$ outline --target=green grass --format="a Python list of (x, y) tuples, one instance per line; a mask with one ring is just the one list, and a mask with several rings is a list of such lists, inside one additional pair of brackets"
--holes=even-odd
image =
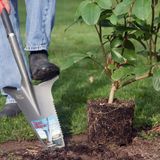
[[(110, 83), (101, 70), (92, 62), (87, 61), (83, 61), (78, 64), (76, 64), (71, 68), (61, 72), (60, 78), (54, 85), (52, 90), (58, 114), (63, 130), (65, 134), (78, 134), (86, 131), (87, 123), (86, 106), (88, 99), (94, 99), (103, 97), (107, 97), (110, 85)], [(50, 52), (50, 60), (56, 63), (61, 67), (65, 58), (66, 60), (68, 56), (73, 53), (85, 53), (89, 51), (98, 52), (100, 51), (98, 39), (95, 34), (94, 29), (83, 24), (77, 24), (72, 27), (66, 32), (64, 31), (73, 21), (76, 8), (81, 0), (68, 0), (67, 3), (70, 4), (66, 6), (66, 0), (57, 0), (57, 9), (55, 26), (54, 30), (52, 34), (52, 39), (49, 50)], [(123, 99), (131, 99), (135, 100), (136, 106), (134, 123), (135, 127), (149, 126), (153, 126), (160, 123), (160, 93), (153, 90), (151, 79), (146, 80), (137, 82), (129, 86), (122, 89), (117, 92), (116, 97)], [(7, 119), (0, 120), (0, 142), (4, 142), (8, 140), (15, 140), (32, 139), (36, 137), (23, 116), (21, 115), (17, 117), (12, 119), (7, 118)], [(25, 16), (24, 3), (23, 1), (19, 1), (21, 27), (22, 37), (24, 41), (25, 35)], [(0, 106), (2, 107), (5, 101), (4, 97), (0, 97)], [(94, 80), (92, 84), (89, 80), (92, 76)]]

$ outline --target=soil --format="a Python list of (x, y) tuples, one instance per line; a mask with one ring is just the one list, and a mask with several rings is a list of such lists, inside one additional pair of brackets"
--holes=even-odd
[(106, 146), (100, 145), (96, 147), (90, 146), (87, 142), (87, 136), (85, 135), (78, 135), (80, 136), (69, 137), (65, 138), (66, 143), (66, 147), (63, 149), (56, 149), (58, 150), (48, 149), (49, 150), (44, 149), (40, 142), (36, 141), (31, 141), (13, 142), (9, 142), (2, 144), (0, 144), (0, 160), (55, 160), (159, 160), (160, 158), (160, 137), (152, 140), (145, 140), (137, 137), (133, 139), (133, 143), (127, 146), (120, 146), (122, 147), (116, 146)]
[[(65, 137), (65, 144), (66, 144), (65, 148), (57, 149), (52, 148), (46, 149), (42, 145), (39, 141), (26, 141), (16, 142), (16, 141), (4, 143), (5, 144), (0, 144), (0, 160), (160, 160), (160, 137), (150, 140), (146, 140), (136, 137), (133, 139), (132, 143), (128, 143), (133, 136), (132, 135), (133, 132), (131, 122), (132, 121), (133, 107), (134, 106), (132, 102), (128, 103), (131, 104), (123, 110), (122, 109), (123, 107), (121, 107), (114, 109), (109, 108), (109, 110), (104, 107), (98, 107), (92, 102), (94, 105), (94, 109), (89, 107), (90, 111), (89, 118), (90, 118), (89, 123), (89, 131), (87, 134), (70, 137)], [(115, 128), (111, 128), (112, 134), (108, 134), (108, 133), (105, 129), (109, 127), (107, 123), (113, 124), (110, 126), (115, 126)], [(158, 126), (147, 132), (155, 132), (160, 134), (160, 126)], [(108, 116), (100, 116), (100, 113), (112, 113), (110, 118), (105, 118)], [(94, 126), (96, 129), (92, 130), (91, 126), (95, 119), (99, 120), (94, 124), (99, 124)], [(117, 143), (107, 143), (112, 140)], [(122, 143), (119, 139), (126, 139)], [(117, 127), (119, 123), (123, 128)], [(124, 105), (125, 107), (126, 103), (120, 103)], [(95, 139), (96, 143), (90, 143), (94, 141)], [(114, 111), (119, 111), (115, 114)], [(108, 142), (108, 137), (111, 138)], [(127, 143), (129, 145), (123, 145)], [(113, 131), (115, 131), (115, 136)]]
[(118, 145), (126, 145), (130, 143), (131, 143), (133, 136), (133, 124), (134, 110), (135, 106), (134, 101), (130, 101), (114, 100), (114, 103), (110, 104), (108, 104), (108, 99), (101, 99), (97, 100), (92, 100), (88, 102), (88, 139), (90, 143), (91, 144), (95, 145), (99, 144), (103, 144), (104, 145), (110, 143)]

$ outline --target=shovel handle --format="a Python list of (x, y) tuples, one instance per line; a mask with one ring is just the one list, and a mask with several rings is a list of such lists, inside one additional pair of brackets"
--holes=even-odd
[(0, 0), (0, 13), (4, 26), (7, 33), (7, 34), (12, 33), (14, 33), (13, 26), (12, 28), (11, 22), (9, 18), (9, 15), (7, 11), (3, 2), (1, 1), (3, 0)]
[(0, 0), (0, 15), (2, 11), (5, 7), (4, 2), (3, 4), (2, 0)]

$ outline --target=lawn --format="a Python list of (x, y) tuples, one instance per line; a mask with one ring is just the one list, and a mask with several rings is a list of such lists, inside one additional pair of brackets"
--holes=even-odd
[[(108, 96), (108, 92), (110, 83), (104, 74), (97, 65), (90, 61), (86, 60), (76, 64), (67, 70), (62, 70), (59, 80), (54, 85), (52, 90), (58, 114), (62, 127), (64, 134), (79, 134), (85, 132), (87, 127), (87, 116), (86, 112), (87, 106), (87, 100), (99, 98)], [(98, 39), (95, 35), (95, 30), (91, 27), (89, 27), (83, 24), (75, 24), (65, 32), (65, 30), (69, 25), (73, 23), (76, 8), (81, 0), (68, 0), (66, 5), (66, 0), (57, 0), (57, 9), (55, 26), (54, 30), (52, 34), (52, 39), (49, 50), (50, 54), (50, 60), (58, 65), (63, 69), (63, 62), (67, 59), (70, 54), (77, 53), (85, 53), (89, 51), (94, 51), (98, 58), (100, 50), (99, 46)], [(118, 91), (116, 97), (123, 99), (131, 99), (135, 100), (136, 106), (135, 114), (134, 125), (137, 128), (156, 125), (160, 123), (160, 93), (155, 91), (152, 86), (152, 81), (149, 79), (137, 82)], [(1, 119), (0, 124), (0, 142), (4, 142), (8, 140), (16, 140), (31, 139), (35, 138), (35, 135), (26, 121), (22, 114), (17, 117), (10, 119), (9, 118)], [(19, 0), (19, 7), (21, 27), (21, 31), (23, 40), (25, 41), (25, 15), (24, 2)], [(0, 101), (0, 106), (3, 106), (5, 102), (5, 98), (1, 96)], [(94, 80), (91, 83), (90, 79)]]

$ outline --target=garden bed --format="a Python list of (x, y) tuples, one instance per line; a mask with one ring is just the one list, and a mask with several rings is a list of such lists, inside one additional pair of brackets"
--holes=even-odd
[(78, 135), (80, 136), (68, 137), (65, 139), (66, 143), (66, 148), (53, 151), (55, 150), (44, 150), (40, 142), (36, 141), (29, 141), (13, 142), (9, 142), (2, 144), (0, 144), (0, 160), (7, 160), (11, 159), (18, 160), (24, 159), (22, 160), (43, 160), (41, 159), (50, 160), (52, 159), (57, 160), (109, 160), (156, 160), (160, 159), (160, 137), (157, 138), (152, 140), (146, 140), (136, 137), (134, 139), (131, 145), (125, 146), (117, 147), (119, 146), (111, 146), (105, 147), (107, 146), (100, 145), (97, 147), (90, 146), (87, 142), (87, 136), (85, 135)]

